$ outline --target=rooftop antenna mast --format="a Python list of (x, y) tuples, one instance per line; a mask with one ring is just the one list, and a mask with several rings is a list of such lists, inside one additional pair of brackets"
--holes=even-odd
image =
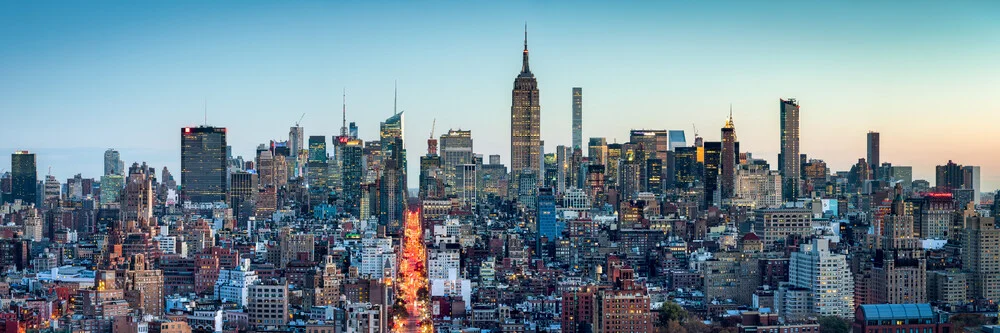
[(394, 115), (397, 114), (397, 107), (398, 95), (398, 91), (397, 80), (394, 80), (394, 105), (393, 112)]
[(204, 126), (208, 127), (207, 118), (207, 98), (205, 98), (204, 103)]
[(343, 93), (342, 115), (342, 119), (341, 136), (345, 137), (349, 134), (348, 133), (346, 122), (346, 88), (344, 88)]

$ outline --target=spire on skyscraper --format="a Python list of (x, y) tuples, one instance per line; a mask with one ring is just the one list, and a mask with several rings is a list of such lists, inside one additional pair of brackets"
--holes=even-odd
[(524, 45), (523, 56), (522, 73), (530, 73), (528, 53), (527, 38), (527, 23), (525, 23), (524, 32)]
[(729, 117), (724, 127), (729, 129), (734, 128), (733, 116), (732, 109), (732, 104), (730, 104), (730, 110)]

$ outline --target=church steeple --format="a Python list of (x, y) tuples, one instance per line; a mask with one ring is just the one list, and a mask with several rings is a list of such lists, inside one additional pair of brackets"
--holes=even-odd
[(524, 35), (524, 41), (523, 58), (522, 69), (521, 73), (530, 73), (529, 62), (529, 56), (527, 42), (527, 25), (525, 22)]

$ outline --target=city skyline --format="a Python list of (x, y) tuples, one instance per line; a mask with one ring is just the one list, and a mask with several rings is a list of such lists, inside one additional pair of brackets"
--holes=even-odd
[[(234, 153), (249, 158), (258, 143), (287, 139), (287, 129), (304, 112), (305, 135), (335, 136), (340, 126), (340, 91), (347, 87), (347, 119), (358, 123), (363, 140), (375, 140), (378, 122), (392, 114), (392, 81), (399, 80), (399, 109), (408, 112), (406, 150), (423, 151), (432, 120), (437, 119), (437, 136), (450, 128), (471, 130), (479, 155), (501, 154), (503, 163), (510, 165), (507, 127), (492, 124), (506, 122), (511, 75), (517, 75), (521, 21), (529, 21), (533, 70), (538, 78), (542, 109), (541, 138), (550, 153), (558, 145), (571, 145), (571, 88), (584, 87), (588, 92), (582, 137), (606, 137), (609, 143), (627, 141), (628, 129), (685, 129), (690, 144), (692, 122), (707, 141), (714, 141), (732, 103), (743, 149), (777, 166), (778, 114), (773, 100), (796, 97), (801, 103), (801, 153), (827, 161), (833, 170), (846, 170), (865, 154), (865, 133), (881, 132), (881, 161), (914, 166), (914, 179), (933, 181), (934, 167), (950, 161), (983, 167), (984, 191), (1000, 187), (1000, 159), (986, 155), (996, 134), (965, 130), (964, 124), (975, 120), (991, 123), (999, 102), (988, 99), (998, 86), (996, 66), (989, 66), (987, 56), (996, 49), (983, 8), (950, 8), (922, 25), (908, 22), (907, 17), (934, 12), (932, 8), (900, 8), (901, 13), (878, 22), (866, 21), (880, 5), (815, 5), (792, 9), (765, 5), (746, 13), (695, 6), (667, 6), (663, 14), (677, 19), (657, 26), (655, 15), (619, 8), (603, 13), (594, 5), (575, 9), (585, 18), (606, 18), (609, 22), (587, 26), (556, 17), (556, 5), (530, 4), (531, 14), (506, 6), (479, 5), (498, 11), (489, 17), (451, 15), (474, 6), (464, 4), (439, 15), (446, 18), (442, 27), (422, 20), (411, 30), (397, 30), (414, 20), (392, 21), (403, 17), (408, 5), (361, 5), (359, 16), (336, 24), (324, 22), (341, 6), (300, 5), (277, 8), (261, 3), (244, 6), (221, 3), (199, 8), (161, 4), (157, 14), (136, 13), (137, 8), (119, 8), (135, 17), (111, 17), (96, 8), (25, 8), (26, 4), (4, 4), (6, 14), (29, 14), (1, 37), (10, 47), (0, 54), (0, 74), (12, 79), (0, 83), (0, 90), (10, 94), (0, 102), (15, 129), (0, 134), (4, 151), (29, 150), (36, 154), (39, 180), (51, 165), (56, 179), (103, 175), (103, 151), (115, 147), (126, 164), (145, 161), (181, 174), (177, 128), (203, 124), (206, 111), (208, 124), (228, 128)], [(817, 17), (794, 32), (764, 23), (768, 9), (796, 15), (819, 11), (841, 13), (845, 17)], [(477, 34), (446, 29), (479, 19), (485, 28)], [(231, 10), (231, 26), (211, 18), (220, 10)], [(728, 23), (718, 28), (695, 19), (712, 15)], [(93, 30), (60, 35), (92, 20), (99, 23)], [(267, 18), (267, 10), (279, 10), (297, 22)], [(410, 160), (408, 183), (416, 185), (419, 165)], [(257, 23), (288, 23), (283, 27), (239, 29)], [(789, 44), (789, 52), (779, 53), (764, 41)], [(820, 29), (853, 22), (835, 33)], [(53, 17), (79, 10), (58, 23)], [(908, 32), (914, 29), (926, 38), (918, 40)], [(625, 17), (636, 17), (635, 22), (615, 22)], [(11, 165), (6, 152), (0, 165)]]

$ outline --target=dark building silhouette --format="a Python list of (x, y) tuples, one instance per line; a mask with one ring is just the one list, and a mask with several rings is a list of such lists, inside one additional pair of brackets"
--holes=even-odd
[(201, 127), (186, 127), (181, 129), (181, 162), (182, 200), (196, 203), (213, 202), (218, 202), (226, 200), (227, 186), (227, 156), (226, 129), (221, 127), (199, 126)]

